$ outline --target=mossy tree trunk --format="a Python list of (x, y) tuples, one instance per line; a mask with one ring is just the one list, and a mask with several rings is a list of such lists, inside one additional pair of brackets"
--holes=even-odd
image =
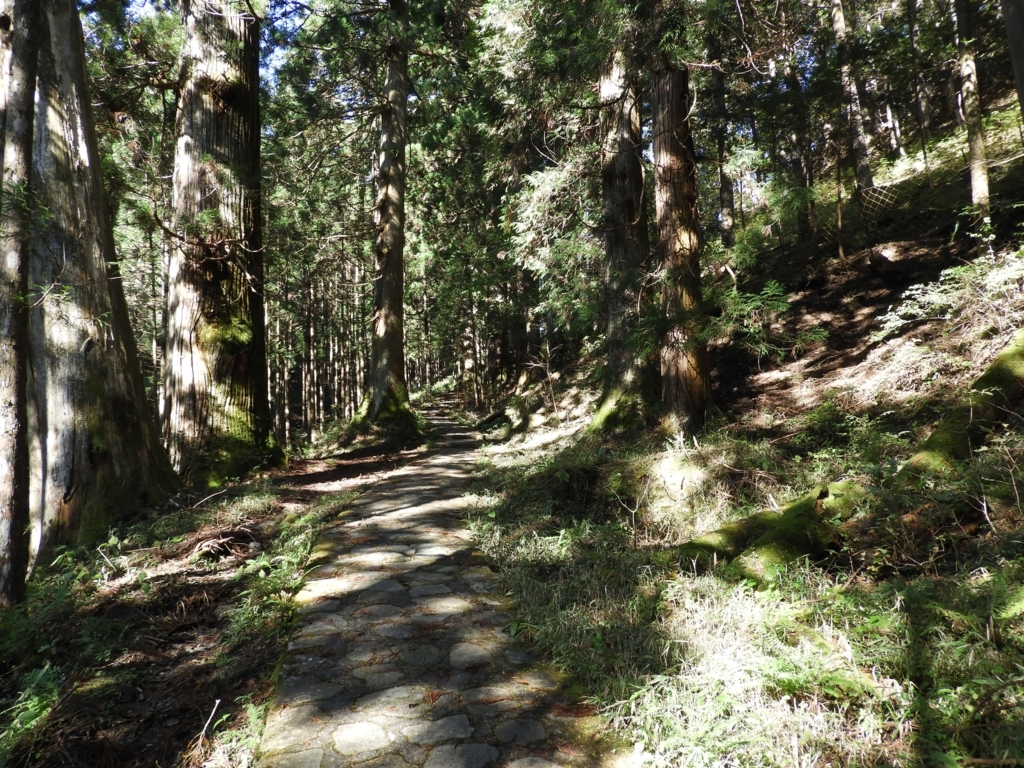
[(606, 63), (599, 86), (602, 107), (602, 191), (604, 214), (602, 222), (605, 242), (605, 289), (608, 315), (607, 336), (607, 381), (609, 393), (620, 392), (631, 387), (638, 375), (637, 362), (631, 358), (627, 345), (627, 336), (635, 320), (640, 268), (646, 258), (649, 247), (644, 200), (644, 183), (641, 156), (641, 134), (640, 101), (638, 97), (638, 74), (633, 52), (620, 49), (614, 52)]
[(200, 458), (215, 442), (230, 453), (259, 451), (265, 446), (269, 432), (263, 292), (263, 253), (260, 201), (259, 20), (243, 0), (180, 0), (185, 36), (180, 65), (180, 85), (173, 180), (174, 236), (169, 261), (162, 425), (164, 438), (174, 466), (187, 477), (193, 474)]
[(390, 417), (408, 408), (404, 347), (404, 269), (407, 113), (409, 93), (407, 34), (407, 5), (405, 0), (389, 0), (391, 37), (386, 48), (387, 65), (377, 178), (377, 193), (374, 214), (375, 227), (374, 258), (375, 265), (372, 325), (372, 358), (361, 416), (372, 421)]
[(84, 39), (75, 0), (44, 0), (41, 5), (30, 187), (33, 203), (27, 301), (29, 308), (28, 418), (30, 479), (31, 551), (35, 555), (50, 541), (78, 542), (105, 535), (111, 523), (157, 500), (177, 482), (160, 444), (155, 422), (148, 407), (127, 308), (116, 263), (112, 226), (103, 187), (86, 77)]
[(0, 607), (7, 607), (23, 598), (29, 559), (28, 534), (30, 515), (29, 435), (28, 412), (28, 305), (25, 299), (28, 293), (31, 228), (31, 174), (34, 115), (33, 110), (37, 61), (39, 15), (36, 0), (4, 0), (0, 5), (0, 157), (2, 161), (2, 189), (0, 193), (0, 365)]
[(706, 344), (701, 337), (703, 326), (700, 264), (701, 240), (697, 207), (697, 168), (690, 119), (689, 72), (663, 59), (654, 76), (654, 107), (653, 150), (658, 244), (657, 249), (662, 272), (662, 304), (669, 328), (663, 340), (661, 352), (662, 402), (666, 411), (683, 431), (697, 429), (704, 423), (710, 406), (710, 375)]

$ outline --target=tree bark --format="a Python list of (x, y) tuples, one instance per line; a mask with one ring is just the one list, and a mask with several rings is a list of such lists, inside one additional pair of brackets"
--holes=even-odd
[(181, 13), (186, 38), (180, 61), (181, 92), (177, 116), (173, 192), (175, 240), (170, 255), (164, 387), (163, 433), (174, 465), (186, 476), (193, 475), (199, 458), (213, 440), (231, 448), (263, 449), (268, 435), (265, 324), (263, 304), (263, 264), (260, 201), (259, 21), (241, 0), (181, 0)]
[(30, 182), (33, 138), (33, 102), (36, 78), (39, 16), (35, 0), (6, 0), (0, 4), (0, 133), (0, 157), (2, 161), (2, 189), (0, 193), (0, 374), (0, 607), (8, 607), (24, 598), (29, 558), (30, 489), (28, 404), (28, 296), (32, 198)]
[(32, 521), (31, 551), (36, 555), (49, 541), (80, 542), (106, 535), (112, 522), (156, 501), (178, 483), (159, 444), (154, 418), (149, 408), (116, 260), (112, 226), (104, 193), (86, 77), (84, 41), (76, 3), (72, 0), (45, 0), (40, 35), (31, 184), (40, 210), (47, 215), (34, 218), (30, 267), (29, 362), (30, 498)]
[(721, 58), (719, 35), (714, 33), (709, 40), (709, 56), (712, 60), (711, 79), (711, 95), (715, 120), (717, 121), (716, 142), (719, 184), (720, 227), (722, 244), (728, 249), (735, 245), (735, 220), (734, 183), (726, 168), (729, 153), (728, 140), (730, 133), (730, 123), (726, 103), (726, 80), (725, 73), (720, 66), (714, 66)]
[(1002, 10), (1007, 33), (1019, 105), (1023, 116), (1024, 114), (1024, 0), (1002, 0)]
[(654, 110), (653, 149), (658, 242), (657, 249), (663, 274), (662, 298), (664, 311), (670, 327), (664, 339), (661, 352), (662, 398), (666, 412), (678, 422), (677, 427), (687, 431), (697, 429), (704, 423), (710, 406), (710, 377), (706, 343), (699, 337), (703, 327), (700, 264), (701, 239), (697, 207), (697, 167), (689, 116), (688, 71), (664, 61), (654, 77)]
[(796, 152), (798, 182), (803, 194), (798, 213), (798, 230), (801, 240), (817, 247), (817, 214), (813, 191), (815, 181), (809, 110), (806, 97), (794, 63), (787, 68), (786, 83), (796, 131), (790, 137)]
[(915, 111), (921, 133), (922, 147), (924, 148), (929, 135), (931, 122), (930, 117), (930, 89), (922, 71), (923, 54), (921, 50), (917, 6), (918, 0), (907, 0), (909, 33), (915, 82)]
[(637, 73), (631, 56), (617, 50), (606, 64), (600, 83), (600, 99), (605, 108), (602, 118), (602, 187), (604, 210), (603, 226), (605, 238), (605, 287), (608, 315), (607, 338), (607, 383), (611, 391), (626, 389), (637, 374), (635, 361), (631, 360), (626, 343), (627, 334), (635, 320), (639, 272), (649, 247), (644, 202), (643, 168), (640, 155), (641, 135), (640, 105), (637, 93)]
[(374, 212), (376, 234), (374, 246), (375, 265), (372, 328), (372, 359), (365, 402), (362, 410), (371, 421), (396, 413), (408, 406), (404, 353), (404, 272), (407, 110), (409, 90), (407, 45), (405, 40), (407, 8), (406, 0), (389, 0), (392, 35), (386, 50), (387, 64), (384, 107), (381, 118), (381, 131), (376, 202)]
[(973, 12), (969, 0), (955, 0), (954, 4), (963, 107), (968, 136), (972, 203), (980, 215), (987, 215), (989, 203), (989, 183), (979, 86), (974, 48), (973, 29)]
[(855, 162), (857, 185), (860, 190), (868, 189), (874, 186), (870, 163), (870, 144), (869, 137), (864, 127), (864, 118), (850, 54), (847, 25), (842, 0), (831, 0), (831, 18), (839, 60), (842, 86), (846, 94), (851, 128), (852, 148)]

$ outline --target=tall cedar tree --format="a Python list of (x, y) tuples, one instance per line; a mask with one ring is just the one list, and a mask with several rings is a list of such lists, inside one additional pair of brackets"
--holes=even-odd
[(0, 107), (3, 111), (0, 123), (0, 151), (3, 186), (0, 202), (0, 319), (0, 607), (6, 607), (23, 598), (28, 564), (29, 471), (27, 385), (28, 367), (28, 293), (30, 222), (29, 201), (33, 130), (33, 103), (38, 55), (38, 8), (35, 0), (5, 0), (0, 6)]
[(242, 0), (182, 0), (180, 9), (186, 37), (180, 61), (180, 86), (173, 179), (174, 235), (169, 257), (164, 378), (163, 433), (173, 464), (187, 477), (193, 474), (200, 456), (214, 444), (225, 444), (230, 449), (263, 448), (270, 430), (267, 392), (260, 189), (259, 20)]
[(677, 420), (678, 426), (687, 431), (699, 429), (705, 421), (711, 404), (710, 372), (706, 344), (701, 337), (703, 323), (701, 312), (702, 296), (700, 267), (701, 241), (697, 203), (698, 184), (696, 158), (691, 127), (688, 70), (663, 56), (654, 74), (653, 97), (653, 155), (655, 179), (657, 250), (663, 274), (663, 307), (669, 325), (661, 351), (662, 397), (666, 412)]
[[(19, 518), (5, 517), (0, 551), (4, 603), (21, 596), (27, 561), (53, 539), (75, 542), (102, 536), (113, 521), (158, 498), (176, 484), (147, 405), (124, 296), (115, 261), (113, 234), (104, 193), (85, 71), (84, 39), (75, 0), (50, 0), (14, 5), (13, 43), (4, 60), (4, 210), (10, 241), (4, 243), (7, 264), (19, 273), (16, 295), (3, 303), (23, 323), (17, 330), (20, 348), (10, 370), (16, 382), (26, 364), (30, 375), (11, 389), (17, 397), (10, 410), (25, 426), (4, 422), (3, 437), (14, 441), (13, 451), (4, 457), (3, 491), (17, 499)], [(32, 7), (42, 12), (37, 28), (37, 42), (25, 48), (25, 9)]]
[(1007, 33), (1010, 54), (1012, 62), (1019, 105), (1024, 116), (1024, 0), (1002, 0), (1002, 10)]
[(864, 124), (864, 115), (861, 105), (852, 59), (851, 47), (847, 21), (842, 0), (831, 0), (831, 21), (836, 44), (840, 68), (841, 82), (846, 98), (858, 189), (862, 191), (874, 186), (870, 163), (870, 140)]
[[(613, 393), (625, 390), (637, 376), (636, 365), (630, 358), (626, 343), (627, 333), (635, 319), (639, 273), (649, 249), (641, 151), (641, 105), (638, 93), (639, 75), (635, 50), (616, 50), (609, 58), (600, 79), (599, 90), (603, 110), (602, 123), (602, 190), (604, 210), (605, 268), (605, 284), (608, 317), (607, 332), (609, 390)], [(624, 48), (633, 49), (628, 41)]]
[(32, 549), (38, 552), (50, 537), (71, 543), (105, 535), (114, 519), (136, 512), (143, 505), (153, 502), (178, 483), (161, 448), (155, 422), (147, 402), (115, 251), (87, 83), (83, 33), (76, 0), (44, 0), (42, 8), (31, 187), (40, 215), (34, 217), (29, 282), (30, 383), (29, 390)]
[(404, 269), (407, 115), (409, 90), (408, 53), (406, 37), (408, 8), (405, 0), (390, 0), (390, 39), (385, 50), (387, 66), (382, 116), (375, 211), (374, 278), (372, 333), (372, 358), (366, 396), (361, 412), (372, 421), (397, 413), (408, 406), (404, 346)]
[(954, 0), (954, 10), (963, 108), (968, 134), (969, 159), (972, 203), (980, 215), (987, 215), (989, 203), (989, 187), (988, 170), (975, 50), (976, 44), (974, 37), (974, 10), (969, 0)]

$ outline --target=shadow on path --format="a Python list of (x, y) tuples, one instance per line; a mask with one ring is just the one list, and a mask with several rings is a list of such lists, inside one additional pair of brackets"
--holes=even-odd
[[(464, 532), (463, 512), (472, 502), (460, 492), (472, 469), (477, 443), (470, 431), (432, 412), (438, 445), (379, 482), (322, 532), (305, 585), (296, 598), (299, 615), (279, 679), (277, 695), (262, 739), (260, 768), (329, 768), (358, 765), (368, 768), (442, 768), (592, 766), (600, 762), (580, 734), (595, 724), (589, 710), (566, 696), (556, 672), (503, 629), (511, 620), (493, 575)], [(295, 477), (296, 485), (315, 486), (327, 478), (306, 483)]]

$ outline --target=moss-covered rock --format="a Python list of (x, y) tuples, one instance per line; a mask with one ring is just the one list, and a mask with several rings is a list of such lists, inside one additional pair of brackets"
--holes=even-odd
[(974, 446), (980, 443), (981, 437), (1006, 410), (1012, 408), (1024, 398), (1024, 331), (1021, 331), (1001, 354), (997, 356), (985, 372), (972, 386), (964, 402), (940, 422), (919, 449), (901, 469), (899, 474), (904, 481), (911, 482), (925, 475), (953, 472), (957, 463), (970, 458)]
[(726, 571), (735, 576), (761, 581), (788, 564), (808, 556), (822, 555), (836, 540), (835, 524), (849, 517), (869, 491), (853, 480), (819, 486), (776, 512), (761, 512), (711, 531), (683, 545), (676, 550), (678, 558), (682, 564), (704, 570), (718, 563), (730, 563)]
[(864, 487), (852, 480), (825, 485), (821, 485), (785, 507), (769, 527), (731, 563), (728, 570), (736, 576), (762, 581), (788, 565), (805, 557), (822, 555), (835, 543), (837, 535), (834, 523), (848, 518), (868, 492)]

